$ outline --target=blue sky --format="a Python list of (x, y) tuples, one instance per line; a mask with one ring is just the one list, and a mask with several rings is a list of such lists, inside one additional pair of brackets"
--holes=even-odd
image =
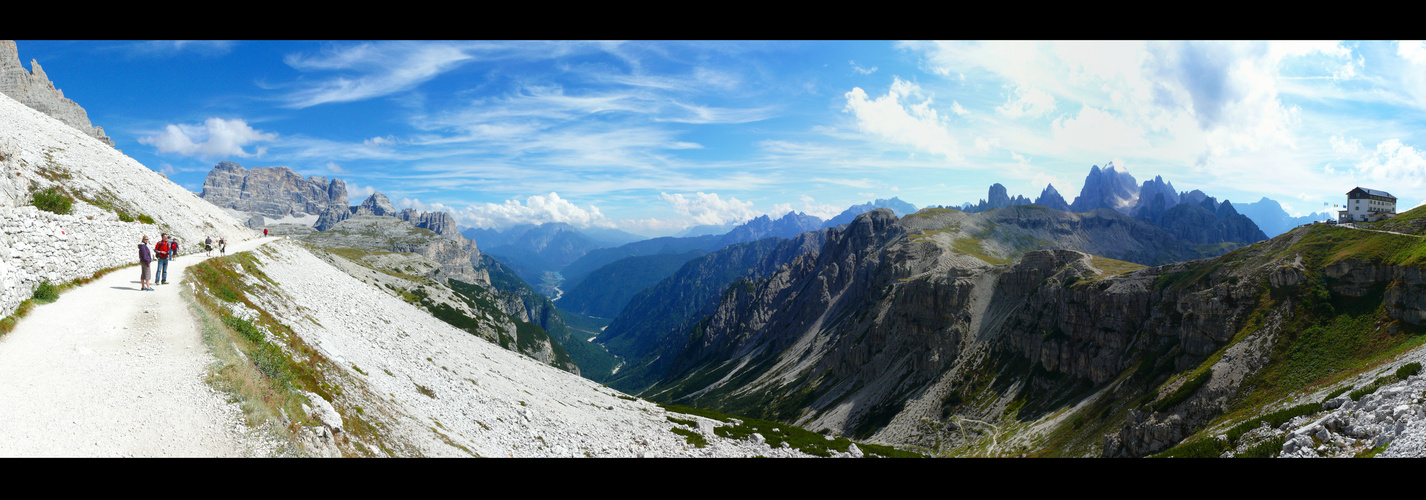
[(79, 102), (125, 153), (195, 192), (214, 164), (228, 159), (248, 167), (287, 166), (302, 174), (345, 179), (354, 204), (376, 189), (400, 206), (451, 211), (463, 227), (559, 221), (653, 235), (671, 234), (695, 224), (727, 223), (796, 210), (827, 218), (851, 205), (895, 196), (919, 206), (976, 202), (993, 182), (1034, 199), (1050, 182), (1071, 202), (1091, 166), (1115, 162), (1142, 181), (1160, 174), (1182, 192), (1197, 188), (1221, 199), (1245, 202), (1268, 196), (1298, 215), (1341, 201), (1354, 184), (1391, 191), (1405, 208), (1420, 204), (1426, 173), (1426, 47), (1420, 42), (633, 42), (347, 41), (118, 42), (18, 40), (23, 64), (35, 58), (65, 95)]

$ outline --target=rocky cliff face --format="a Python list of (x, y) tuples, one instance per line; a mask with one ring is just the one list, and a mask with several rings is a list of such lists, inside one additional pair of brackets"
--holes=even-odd
[(25, 70), (21, 63), (16, 43), (12, 40), (0, 40), (0, 92), (29, 107), (54, 118), (112, 147), (114, 143), (104, 132), (102, 128), (91, 124), (86, 111), (74, 101), (64, 97), (63, 92), (51, 82), (37, 61), (31, 60), (32, 71)]
[(236, 163), (225, 161), (217, 164), (205, 180), (201, 197), (218, 206), (275, 218), (323, 214), (333, 207), (346, 208), (348, 201), (344, 180), (313, 176), (305, 179), (287, 167), (257, 168), (248, 169)]
[[(1145, 269), (1092, 255), (1140, 256), (1156, 229), (1113, 212), (1101, 211), (1096, 219), (1026, 206), (981, 214), (928, 209), (899, 221), (886, 212), (864, 214), (843, 232), (831, 232), (819, 250), (798, 256), (765, 277), (735, 282), (691, 332), (664, 379), (643, 392), (653, 398), (744, 412), (852, 435), (929, 446), (924, 425), (961, 412), (967, 418), (997, 418), (1013, 399), (1054, 412), (1049, 393), (1081, 383), (1090, 388), (1110, 384), (1147, 357), (1147, 390), (1160, 382), (1151, 375), (1188, 369), (1230, 343), (1262, 305), (1262, 294), (1296, 293), (1319, 271), (1333, 297), (1381, 297), (1388, 317), (1416, 325), (1423, 321), (1422, 268), (1343, 259), (1314, 271), (1293, 254), (1302, 233), (1242, 249), (1230, 255)], [(1137, 414), (1103, 452), (1139, 456), (1161, 450), (1223, 412), (1243, 381), (1264, 365), (1289, 305), (1259, 311), (1261, 326), (1224, 356), (1210, 381), (1192, 399), (1163, 414)], [(959, 408), (960, 394), (985, 384), (1000, 384), (1003, 399)], [(1033, 368), (1009, 382), (999, 376), (1016, 360), (1027, 360)], [(1161, 389), (1154, 399), (1162, 399), (1185, 383), (1181, 379)], [(1018, 253), (1012, 241), (1039, 240)], [(1058, 246), (1064, 250), (1031, 250)]]
[(418, 254), (439, 264), (438, 272), (430, 277), (441, 280), (455, 279), (468, 283), (490, 285), (489, 273), (482, 267), (474, 266), (480, 259), (480, 254), (472, 247), (415, 226), (394, 217), (355, 215), (342, 221), (325, 231), (315, 232), (303, 237), (306, 242), (325, 248), (354, 248), (368, 250)]
[(1084, 212), (1099, 208), (1111, 209), (1127, 214), (1138, 198), (1139, 187), (1133, 176), (1126, 172), (1118, 169), (1111, 163), (1101, 169), (1097, 166), (1092, 167), (1080, 194), (1071, 205), (1071, 210), (1075, 212)]

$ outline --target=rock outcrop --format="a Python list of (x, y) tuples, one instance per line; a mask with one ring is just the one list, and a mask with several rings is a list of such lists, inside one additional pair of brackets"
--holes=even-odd
[(305, 179), (285, 166), (267, 168), (259, 167), (248, 169), (234, 162), (225, 161), (217, 164), (205, 180), (201, 197), (219, 207), (259, 214), (272, 218), (282, 218), (291, 216), (322, 215), (334, 206), (345, 210), (348, 202), (345, 181), (310, 175)]
[(104, 132), (102, 127), (92, 125), (85, 110), (74, 101), (64, 97), (63, 92), (50, 81), (38, 62), (32, 59), (31, 66), (34, 71), (28, 71), (22, 66), (16, 43), (12, 40), (0, 40), (0, 92), (29, 107), (54, 118), (112, 147), (114, 143)]

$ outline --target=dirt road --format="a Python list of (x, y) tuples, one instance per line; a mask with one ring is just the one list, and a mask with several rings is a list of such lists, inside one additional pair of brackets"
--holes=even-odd
[[(275, 445), (244, 425), (239, 407), (203, 382), (208, 366), (215, 361), (202, 343), (200, 329), (179, 291), (183, 269), (206, 258), (202, 253), (179, 257), (170, 264), (168, 285), (157, 285), (155, 291), (139, 291), (139, 266), (124, 268), (64, 294), (54, 303), (38, 306), (8, 334), (0, 338), (0, 456), (108, 457), (119, 456), (166, 457), (266, 456)], [(265, 238), (229, 245), (229, 254), (253, 249), (273, 238)]]

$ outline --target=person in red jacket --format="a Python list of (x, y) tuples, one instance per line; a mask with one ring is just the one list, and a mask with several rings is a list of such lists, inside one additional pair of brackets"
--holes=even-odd
[(158, 262), (158, 265), (155, 271), (154, 280), (154, 284), (167, 284), (167, 273), (169, 260), (173, 249), (170, 244), (168, 235), (166, 233), (161, 235), (161, 240), (154, 248)]

